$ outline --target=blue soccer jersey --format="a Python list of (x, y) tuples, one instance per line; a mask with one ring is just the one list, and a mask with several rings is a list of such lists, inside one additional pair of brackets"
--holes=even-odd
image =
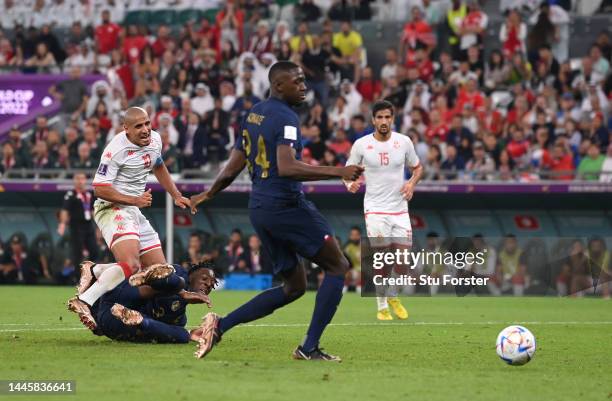
[(276, 155), (276, 147), (282, 144), (291, 146), (296, 152), (296, 159), (300, 159), (302, 148), (299, 117), (286, 103), (279, 99), (272, 97), (253, 106), (243, 122), (240, 134), (236, 141), (235, 148), (245, 153), (247, 158), (247, 166), (252, 182), (252, 187), (250, 207), (252, 207), (253, 200), (262, 199), (295, 199), (302, 194), (302, 183), (296, 180), (279, 176)]

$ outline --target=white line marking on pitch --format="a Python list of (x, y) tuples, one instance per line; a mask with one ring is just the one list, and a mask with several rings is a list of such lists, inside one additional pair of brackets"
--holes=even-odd
[[(381, 322), (361, 322), (333, 323), (328, 326), (348, 327), (367, 326), (456, 326), (479, 325), (510, 325), (514, 324), (525, 325), (612, 325), (612, 321), (513, 321), (494, 321), (472, 322), (428, 322), (419, 321), (415, 322), (397, 322), (393, 323)], [(10, 329), (0, 329), (0, 333), (35, 331), (66, 331), (85, 330), (85, 327), (72, 327), (42, 328), (36, 327), (35, 324), (10, 324), (0, 324), (4, 326), (12, 325), (17, 326), (31, 326), (26, 328)], [(262, 323), (260, 324), (246, 324), (238, 326), (244, 328), (252, 327), (259, 328), (276, 327), (280, 328), (285, 327), (307, 327), (308, 323), (280, 323), (276, 324), (272, 323), (268, 324)]]

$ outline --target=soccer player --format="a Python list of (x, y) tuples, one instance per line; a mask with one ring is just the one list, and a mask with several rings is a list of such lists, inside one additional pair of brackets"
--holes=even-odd
[(202, 330), (197, 328), (189, 332), (184, 327), (187, 321), (186, 312), (186, 305), (205, 303), (211, 306), (208, 295), (217, 283), (213, 273), (205, 263), (193, 265), (187, 270), (179, 265), (165, 265), (160, 268), (173, 270), (170, 275), (162, 279), (156, 279), (150, 269), (134, 274), (111, 291), (105, 294), (91, 307), (99, 325), (93, 333), (118, 340), (137, 342), (180, 343), (195, 341), (200, 337)]
[(200, 358), (208, 354), (226, 332), (236, 325), (256, 320), (297, 299), (305, 293), (306, 277), (304, 267), (298, 264), (297, 254), (313, 261), (325, 271), (325, 276), (318, 290), (313, 314), (304, 342), (293, 351), (293, 358), (303, 360), (341, 361), (339, 357), (324, 353), (319, 346), (319, 341), (326, 326), (330, 323), (341, 300), (345, 274), (348, 270), (349, 264), (336, 242), (330, 226), (313, 204), (305, 199), (300, 182), (338, 178), (355, 181), (364, 169), (359, 166), (333, 167), (308, 165), (300, 161), (302, 147), (299, 118), (291, 107), (304, 102), (306, 89), (304, 71), (297, 65), (286, 60), (273, 64), (268, 75), (271, 87), (271, 97), (255, 105), (244, 119), (241, 132), (242, 139), (237, 141), (227, 164), (217, 177), (210, 189), (191, 198), (191, 209), (194, 214), (198, 205), (209, 200), (233, 182), (246, 165), (253, 183), (249, 203), (250, 219), (264, 247), (272, 258), (274, 273), (282, 276), (284, 284), (263, 292), (223, 318), (213, 313), (207, 315), (203, 324), (204, 332), (195, 356)]
[[(351, 150), (347, 165), (365, 165), (366, 191), (364, 201), (364, 211), (367, 234), (375, 247), (411, 248), (412, 242), (412, 231), (408, 209), (408, 201), (412, 198), (415, 186), (422, 177), (423, 170), (411, 140), (406, 136), (392, 131), (394, 112), (393, 105), (387, 101), (378, 101), (372, 107), (372, 120), (375, 130), (373, 134), (367, 135), (357, 140)], [(389, 304), (399, 319), (408, 319), (408, 314), (397, 296), (397, 287), (392, 287), (385, 291), (393, 297), (377, 296), (378, 309), (377, 316), (378, 320), (392, 320), (393, 318), (389, 310)], [(361, 184), (358, 180), (345, 181), (348, 190), (353, 193), (357, 192)], [(405, 182), (405, 170), (407, 166), (411, 171), (411, 178)]]
[(139, 209), (151, 206), (152, 200), (151, 189), (145, 191), (148, 174), (152, 171), (163, 188), (172, 195), (176, 205), (182, 208), (189, 206), (189, 199), (183, 197), (175, 185), (161, 157), (162, 145), (160, 135), (151, 129), (150, 119), (144, 108), (132, 107), (126, 111), (124, 119), (124, 131), (116, 135), (104, 149), (99, 167), (93, 181), (94, 191), (97, 198), (94, 205), (94, 219), (117, 263), (103, 264), (83, 263), (81, 267), (81, 277), (78, 288), (79, 295), (68, 301), (68, 309), (78, 314), (81, 322), (91, 330), (95, 329), (96, 323), (89, 309), (103, 294), (111, 290), (143, 266), (164, 265), (166, 262), (158, 235)]

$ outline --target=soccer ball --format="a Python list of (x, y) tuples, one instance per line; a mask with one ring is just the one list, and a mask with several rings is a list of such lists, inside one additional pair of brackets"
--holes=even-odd
[(500, 332), (497, 338), (496, 345), (496, 350), (499, 357), (505, 362), (511, 365), (524, 365), (532, 359), (536, 350), (536, 343), (534, 335), (526, 328), (522, 326), (514, 325), (507, 327)]

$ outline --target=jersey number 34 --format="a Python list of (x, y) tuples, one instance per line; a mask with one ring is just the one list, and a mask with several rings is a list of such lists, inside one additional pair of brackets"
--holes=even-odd
[[(254, 160), (255, 164), (261, 167), (261, 178), (263, 179), (267, 178), (269, 174), (270, 162), (268, 161), (266, 148), (263, 136), (258, 136), (257, 143), (257, 153)], [(253, 174), (253, 165), (249, 159), (251, 154), (252, 148), (251, 139), (248, 132), (245, 128), (242, 132), (243, 140), (243, 145), (247, 158), (247, 167), (250, 174)]]

